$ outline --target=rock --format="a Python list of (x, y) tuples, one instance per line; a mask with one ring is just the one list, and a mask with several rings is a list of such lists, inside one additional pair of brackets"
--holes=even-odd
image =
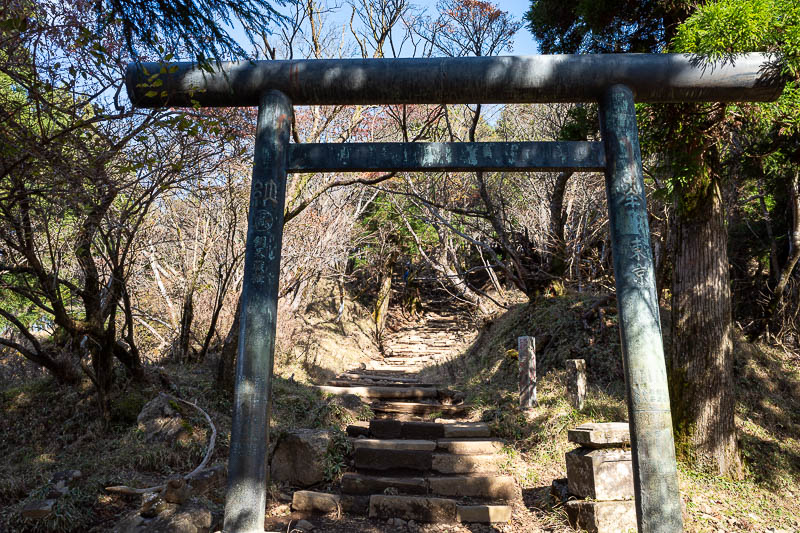
[(409, 520), (444, 523), (452, 523), (456, 521), (456, 500), (415, 496), (373, 495), (370, 499), (370, 505), (369, 514), (370, 518), (400, 517)]
[(457, 518), (460, 522), (485, 523), (503, 523), (511, 521), (512, 510), (510, 506), (504, 505), (457, 505)]
[(565, 506), (570, 525), (575, 529), (592, 533), (620, 533), (630, 531), (637, 531), (635, 504), (632, 500), (620, 501), (589, 501), (573, 500), (567, 502)]
[(111, 530), (116, 533), (210, 533), (213, 519), (211, 512), (203, 507), (198, 503), (190, 502), (184, 505), (167, 504), (166, 508), (155, 517), (148, 518), (135, 513), (124, 518)]
[(437, 445), (435, 441), (428, 440), (408, 439), (365, 439), (353, 439), (352, 442), (354, 449), (365, 448), (391, 450), (405, 450), (432, 451), (436, 449)]
[(479, 439), (472, 440), (450, 439), (439, 439), (436, 447), (449, 453), (460, 455), (470, 455), (491, 454), (499, 452), (505, 443), (501, 440)]
[(340, 508), (339, 501), (339, 497), (333, 494), (310, 491), (296, 491), (293, 496), (292, 508), (296, 511), (314, 512), (327, 513), (336, 511)]
[(156, 398), (144, 405), (137, 418), (138, 429), (144, 433), (146, 441), (183, 442), (187, 441), (191, 435), (191, 427), (183, 417), (177, 402), (161, 392)]
[(168, 480), (162, 496), (169, 503), (182, 504), (188, 500), (192, 494), (191, 495), (191, 490), (184, 479), (180, 477), (179, 477)]
[(315, 529), (315, 527), (313, 524), (306, 520), (301, 519), (295, 523), (294, 528), (307, 532), (311, 531)]
[(352, 438), (369, 437), (370, 433), (369, 426), (368, 422), (359, 421), (347, 426), (346, 431), (347, 435)]
[(567, 388), (570, 402), (573, 407), (579, 411), (583, 409), (585, 401), (587, 389), (586, 368), (585, 360), (581, 359), (571, 359), (566, 361), (567, 373)]
[(200, 471), (187, 481), (191, 490), (192, 495), (197, 496), (201, 496), (205, 495), (211, 491), (224, 486), (226, 480), (227, 472), (225, 465), (219, 464)]
[(574, 429), (568, 430), (568, 440), (583, 447), (594, 448), (621, 447), (630, 445), (630, 435), (629, 424), (626, 422), (614, 422), (612, 423), (591, 423), (583, 424)]
[(565, 454), (569, 493), (579, 497), (601, 500), (617, 500), (630, 499), (634, 497), (632, 462), (632, 456), (630, 451), (618, 449), (599, 449), (579, 448)]
[(368, 514), (369, 508), (369, 496), (359, 495), (341, 494), (339, 501), (343, 512), (353, 515), (359, 515), (363, 516)]
[(22, 516), (28, 519), (42, 519), (48, 517), (53, 511), (56, 503), (56, 499), (49, 499), (45, 500), (35, 500), (31, 501), (25, 505), (22, 511)]
[(272, 481), (283, 482), (302, 487), (309, 487), (323, 481), (325, 476), (325, 456), (331, 442), (331, 435), (327, 430), (299, 429), (288, 432), (279, 441), (272, 457), (270, 470)]

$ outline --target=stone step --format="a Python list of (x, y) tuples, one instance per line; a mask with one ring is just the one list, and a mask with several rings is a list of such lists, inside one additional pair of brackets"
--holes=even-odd
[(438, 403), (393, 402), (381, 402), (372, 405), (372, 409), (375, 413), (390, 414), (400, 414), (424, 416), (439, 413), (443, 416), (451, 417), (458, 416), (463, 416), (467, 414), (470, 406), (464, 405), (445, 405)]
[(441, 388), (442, 384), (438, 383), (426, 382), (424, 383), (420, 382), (412, 383), (398, 382), (387, 380), (378, 381), (370, 379), (359, 380), (353, 379), (334, 379), (326, 382), (327, 386), (339, 387), (366, 386), (397, 387), (415, 387), (413, 386), (428, 388), (428, 387)]
[(403, 439), (417, 439), (436, 440), (446, 438), (454, 439), (461, 438), (485, 438), (490, 437), (490, 430), (487, 424), (482, 422), (447, 423), (427, 422), (406, 422), (388, 419), (374, 419), (369, 422), (368, 435), (374, 438)]
[(360, 397), (374, 399), (431, 399), (438, 398), (441, 394), (436, 388), (430, 387), (418, 387), (414, 386), (398, 387), (374, 386), (351, 386), (347, 387), (331, 386), (315, 386), (314, 388), (327, 394), (340, 395), (352, 394)]
[(439, 451), (456, 455), (486, 455), (499, 452), (505, 443), (501, 440), (483, 439), (440, 439), (436, 440), (420, 439), (383, 439), (361, 438), (351, 438), (350, 442), (354, 449), (362, 447), (367, 448), (391, 450), (402, 450)]
[(387, 519), (392, 518), (399, 518), (421, 522), (442, 523), (471, 522), (494, 523), (508, 522), (511, 518), (511, 507), (503, 505), (459, 505), (455, 500), (442, 498), (418, 496), (380, 495), (371, 495), (369, 506), (369, 518)]
[(354, 465), (359, 470), (382, 471), (392, 471), (411, 470), (423, 472), (431, 471), (443, 474), (489, 474), (498, 472), (498, 457), (494, 455), (458, 455), (421, 450), (393, 449), (384, 449), (360, 447), (354, 450)]
[(414, 384), (419, 385), (421, 381), (417, 378), (394, 375), (385, 375), (374, 373), (369, 373), (365, 371), (360, 372), (355, 371), (339, 374), (336, 379), (351, 380), (363, 380), (379, 382), (387, 382), (403, 384)]
[(491, 439), (440, 439), (436, 441), (437, 449), (453, 454), (460, 455), (469, 455), (490, 454), (499, 452), (503, 447), (505, 443), (501, 440)]
[(369, 439), (358, 438), (354, 439), (350, 439), (353, 449), (366, 448), (386, 450), (401, 450), (434, 451), (437, 447), (437, 442), (432, 440), (408, 439)]
[(343, 477), (341, 482), (342, 492), (346, 494), (361, 495), (382, 494), (388, 489), (401, 494), (413, 494), (443, 496), (459, 498), (475, 498), (483, 500), (497, 500), (508, 501), (519, 497), (520, 493), (512, 476), (470, 475), (416, 477), (404, 477), (374, 476), (348, 472)]

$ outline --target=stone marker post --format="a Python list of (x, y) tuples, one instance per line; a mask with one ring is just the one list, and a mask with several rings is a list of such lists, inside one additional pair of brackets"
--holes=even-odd
[(586, 364), (584, 359), (571, 359), (566, 361), (567, 375), (567, 387), (569, 399), (572, 406), (579, 411), (583, 409), (587, 391)]
[(520, 408), (524, 410), (529, 409), (538, 403), (536, 391), (536, 368), (535, 345), (535, 338), (528, 336), (520, 336), (518, 340), (519, 380)]

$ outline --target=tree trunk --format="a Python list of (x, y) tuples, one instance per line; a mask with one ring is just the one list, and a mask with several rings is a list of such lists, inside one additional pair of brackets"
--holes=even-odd
[(185, 295), (181, 316), (180, 326), (180, 330), (177, 349), (176, 359), (181, 362), (191, 361), (192, 357), (190, 356), (191, 328), (193, 320), (194, 311), (193, 304), (193, 296), (194, 288), (192, 287)]
[(373, 316), (375, 327), (376, 338), (380, 344), (385, 325), (390, 301), (392, 282), (393, 261), (389, 261), (382, 271), (377, 298), (373, 312)]
[(718, 183), (713, 178), (705, 190), (697, 195), (698, 200), (689, 210), (679, 209), (677, 215), (677, 237), (673, 279), (671, 352), (668, 363), (669, 384), (677, 452), (679, 456), (713, 472), (739, 479), (743, 472), (737, 444), (734, 411), (731, 298), (727, 248), (727, 229), (724, 222), (722, 199)]

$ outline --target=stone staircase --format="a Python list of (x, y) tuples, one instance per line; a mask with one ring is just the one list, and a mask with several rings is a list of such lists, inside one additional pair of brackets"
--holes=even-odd
[[(511, 521), (511, 502), (521, 496), (513, 477), (500, 473), (499, 462), (503, 442), (493, 437), (486, 423), (468, 421), (470, 406), (464, 403), (464, 395), (440, 384), (421, 382), (418, 372), (424, 367), (451, 355), (465, 339), (459, 335), (456, 321), (451, 316), (431, 314), (409, 331), (401, 329), (389, 335), (385, 346), (388, 354), (382, 361), (372, 361), (364, 368), (343, 373), (318, 388), (326, 393), (338, 395), (353, 394), (370, 403), (374, 416), (372, 420), (349, 425), (347, 431), (353, 450), (353, 471), (345, 473), (341, 481), (341, 494), (336, 496), (339, 508), (343, 511), (385, 521), (391, 525), (398, 521), (429, 523), (499, 523)], [(296, 492), (294, 508), (314, 512), (314, 496), (303, 490), (299, 504)], [(332, 496), (319, 494), (322, 500)]]

